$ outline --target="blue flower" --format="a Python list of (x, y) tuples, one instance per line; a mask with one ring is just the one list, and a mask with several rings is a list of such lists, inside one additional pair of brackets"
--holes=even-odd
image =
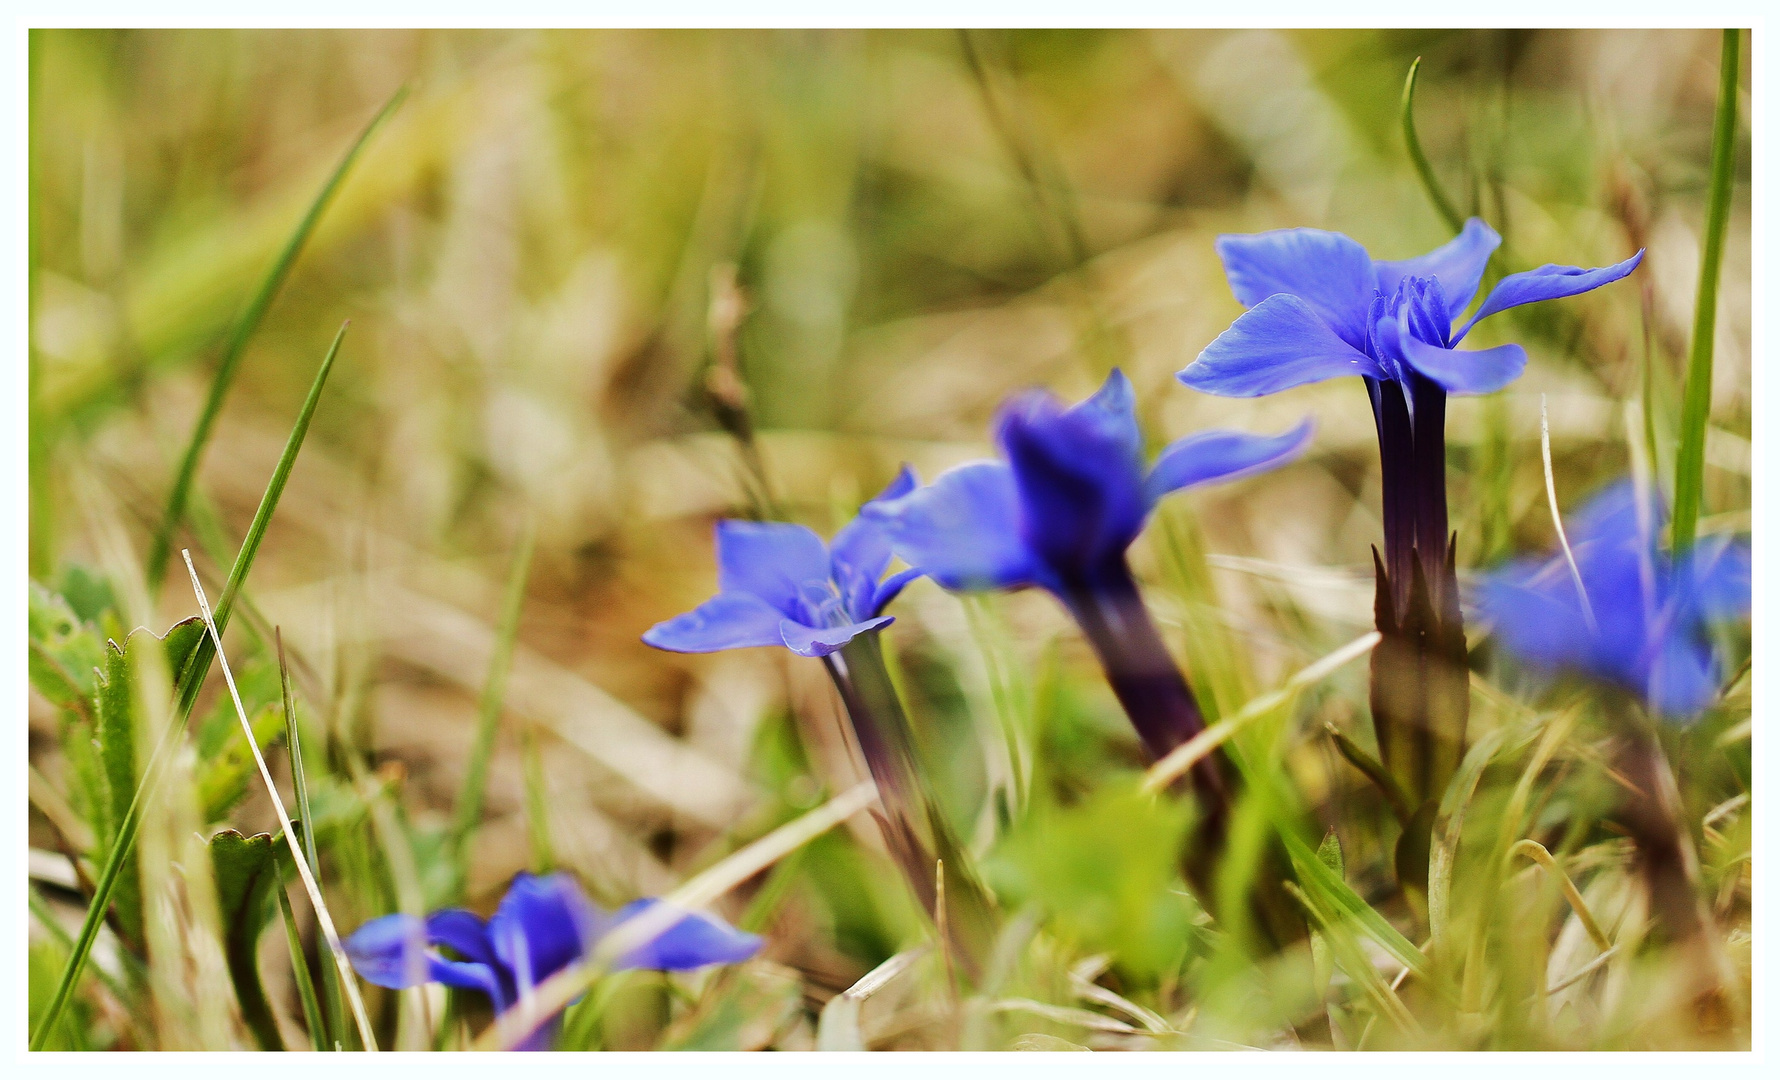
[[(669, 651), (695, 653), (758, 646), (784, 646), (807, 657), (827, 657), (859, 635), (894, 621), (879, 614), (919, 572), (907, 570), (880, 581), (891, 559), (891, 548), (881, 529), (860, 518), (843, 527), (829, 546), (805, 526), (779, 522), (721, 521), (716, 530), (719, 594), (694, 610), (654, 626), (642, 636), (645, 643)], [(916, 486), (913, 473), (905, 469), (875, 501), (898, 498)]]
[(1405, 384), (1409, 370), (1417, 372), (1450, 393), (1479, 394), (1496, 391), (1519, 376), (1527, 363), (1524, 349), (1514, 343), (1476, 351), (1456, 349), (1477, 321), (1512, 307), (1580, 294), (1628, 276), (1640, 263), (1643, 251), (1616, 265), (1595, 269), (1550, 264), (1502, 278), (1469, 319), (1454, 329), (1455, 320), (1472, 302), (1499, 236), (1481, 220), (1472, 217), (1453, 241), (1419, 258), (1400, 261), (1373, 260), (1359, 243), (1340, 233), (1304, 228), (1218, 237), (1217, 248), (1234, 294), (1249, 309), (1178, 376), (1189, 387), (1224, 396), (1258, 396), (1346, 374)]
[[(561, 873), (540, 877), (523, 872), (516, 877), (493, 916), (487, 922), (463, 908), (443, 909), (422, 919), (408, 914), (391, 914), (363, 924), (343, 944), (358, 974), (377, 986), (400, 989), (432, 982), (484, 992), (497, 1013), (506, 1011), (546, 979), (588, 955), (600, 939), (627, 920), (663, 902), (652, 897), (634, 901), (613, 914), (604, 913), (587, 900), (571, 877)], [(668, 930), (614, 962), (613, 969), (689, 970), (709, 965), (741, 962), (758, 952), (763, 940), (701, 913), (690, 912)], [(548, 1044), (550, 1029), (544, 1028), (521, 1048), (538, 1049)]]
[(1704, 628), (1710, 623), (1746, 615), (1751, 607), (1751, 556), (1747, 544), (1721, 535), (1704, 537), (1681, 557), (1671, 558), (1658, 549), (1655, 538), (1663, 523), (1663, 509), (1652, 500), (1640, 508), (1633, 484), (1619, 482), (1591, 501), (1566, 527), (1587, 602), (1586, 608), (1564, 557), (1516, 562), (1487, 577), (1478, 589), (1477, 602), (1508, 650), (1538, 668), (1577, 670), (1619, 685), (1642, 697), (1655, 713), (1681, 721), (1699, 714), (1716, 696), (1721, 676)]
[(932, 484), (896, 497), (884, 497), (862, 509), (861, 519), (881, 524), (898, 556), (949, 590), (1010, 589), (1036, 585), (1065, 596), (1128, 575), (1123, 556), (1161, 496), (1182, 489), (1265, 471), (1293, 459), (1307, 446), (1312, 430), (1308, 421), (1279, 436), (1264, 437), (1223, 430), (1204, 431), (1173, 442), (1146, 470), (1130, 381), (1117, 369), (1090, 399), (1068, 408), (1051, 395), (1040, 390), (1013, 397), (999, 413), (995, 436), (1007, 460), (968, 463), (941, 474)]

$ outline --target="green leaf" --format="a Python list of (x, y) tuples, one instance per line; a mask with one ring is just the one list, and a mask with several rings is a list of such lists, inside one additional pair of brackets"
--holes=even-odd
[[(257, 767), (238, 720), (233, 714), (231, 701), (230, 727), (226, 741), (214, 753), (201, 757), (197, 770), (199, 802), (206, 823), (219, 822), (246, 794)], [(255, 737), (263, 752), (284, 730), (283, 717), (277, 708), (268, 704), (253, 716), (252, 725)]]
[(67, 603), (82, 623), (97, 624), (105, 613), (116, 610), (117, 602), (110, 582), (104, 577), (78, 564), (69, 564), (62, 573), (56, 591)]
[(269, 922), (269, 891), (279, 883), (276, 840), (267, 832), (247, 837), (229, 828), (210, 837), (209, 848), (225, 935), (226, 958), (243, 1018), (263, 1050), (283, 1050), (283, 1042), (258, 974), (256, 952), (258, 938)]
[(80, 617), (66, 598), (50, 591), (36, 582), (31, 582), (28, 593), (29, 676), (33, 685), (56, 707), (86, 716), (96, 680), (96, 669), (104, 663), (103, 641), (87, 620)]
[(1085, 951), (1112, 953), (1128, 974), (1155, 978), (1178, 962), (1191, 939), (1193, 909), (1177, 892), (1180, 887), (1179, 852), (1189, 824), (1190, 809), (1183, 801), (1155, 799), (1140, 792), (1137, 778), (1121, 777), (1068, 808), (1039, 802), (985, 863), (983, 872), (1009, 909), (1034, 903), (1053, 913), (1057, 930)]
[[(131, 841), (122, 835), (138, 785), (135, 722), (140, 667), (146, 649), (162, 649), (168, 671), (180, 671), (205, 633), (201, 619), (191, 618), (174, 625), (162, 639), (143, 629), (130, 634), (122, 647), (107, 641), (104, 668), (93, 697), (94, 738), (106, 791), (92, 821), (102, 857), (109, 859), (114, 849)], [(127, 941), (142, 942), (141, 895), (134, 857), (127, 855), (113, 901), (116, 917)]]

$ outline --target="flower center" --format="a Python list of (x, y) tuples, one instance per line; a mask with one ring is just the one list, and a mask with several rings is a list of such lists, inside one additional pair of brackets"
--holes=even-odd
[(1368, 314), (1367, 353), (1382, 364), (1391, 379), (1405, 383), (1406, 363), (1399, 336), (1405, 327), (1416, 340), (1441, 348), (1450, 348), (1451, 318), (1437, 279), (1410, 276), (1403, 279), (1390, 296), (1375, 290)]

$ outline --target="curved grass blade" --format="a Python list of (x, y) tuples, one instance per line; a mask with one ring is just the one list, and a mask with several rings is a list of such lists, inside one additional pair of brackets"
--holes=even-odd
[(1410, 66), (1401, 99), (1400, 118), (1407, 151), (1428, 196), (1437, 211), (1449, 227), (1456, 232), (1463, 227), (1463, 217), (1443, 191), (1423, 151), (1415, 127), (1413, 105), (1418, 73), (1422, 58), (1417, 56)]
[(172, 536), (182, 520), (195, 473), (246, 346), (289, 275), (306, 242), (369, 139), (406, 97), (407, 87), (400, 88), (365, 127), (328, 178), (247, 305), (231, 333), (171, 489), (165, 511), (150, 544), (145, 571), (151, 595), (160, 587), (171, 550)]
[(1710, 413), (1717, 296), (1730, 203), (1736, 123), (1736, 101), (1740, 52), (1740, 32), (1736, 29), (1723, 30), (1719, 95), (1715, 116), (1706, 235), (1698, 285), (1676, 465), (1675, 500), (1671, 546), (1677, 554), (1692, 546), (1701, 505), (1706, 431)]
[[(30, 1049), (41, 1049), (66, 1005), (86, 963), (126, 858), (134, 849), (147, 796), (152, 792), (174, 744), (183, 734), (214, 655), (214, 645), (207, 638), (201, 639), (179, 671), (175, 684), (177, 696), (173, 716), (143, 773), (98, 878), (81, 928), (51, 1000), (31, 1038)], [(248, 574), (293, 467), (346, 330), (343, 324), (321, 365), (239, 551), (213, 615), (219, 633), (226, 627), (229, 614)]]

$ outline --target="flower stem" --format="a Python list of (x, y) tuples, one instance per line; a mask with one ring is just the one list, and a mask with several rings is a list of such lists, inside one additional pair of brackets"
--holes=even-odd
[[(1084, 584), (1062, 598), (1099, 658), (1109, 683), (1150, 754), (1159, 760), (1206, 728), (1200, 705), (1153, 623), (1129, 569), (1122, 561), (1113, 571), (1100, 575), (1091, 586)], [(1217, 754), (1202, 758), (1191, 770), (1191, 782), (1209, 824), (1221, 835), (1227, 821), (1230, 791)]]
[(1715, 927), (1701, 893), (1699, 861), (1690, 832), (1682, 820), (1682, 799), (1655, 726), (1640, 707), (1615, 694), (1609, 700), (1622, 734), (1615, 767), (1640, 793), (1626, 798), (1619, 819), (1636, 845), (1638, 866), (1644, 878), (1653, 914), (1674, 944), (1688, 957), (1695, 983), (1696, 1004), (1704, 1009), (1723, 996), (1730, 983), (1715, 939)]
[(1370, 702), (1381, 760), (1408, 801), (1412, 817), (1403, 838), (1399, 861), (1407, 884), (1423, 886), (1426, 880), (1425, 831), (1433, 815), (1420, 809), (1440, 798), (1464, 755), (1469, 706), (1468, 661), (1456, 574), (1456, 543), (1449, 529), (1445, 472), (1445, 390), (1412, 371), (1408, 384), (1368, 379), (1380, 447), (1383, 495), (1384, 556), (1376, 557), (1375, 624), (1383, 639), (1372, 655)]
[[(912, 729), (886, 667), (877, 633), (863, 633), (823, 661), (840, 693), (862, 753), (876, 785), (884, 814), (875, 814), (887, 846), (925, 911), (947, 935), (947, 946), (971, 981), (979, 977), (994, 942), (996, 926), (993, 903), (973, 871), (969, 856), (948, 823), (920, 773)], [(934, 871), (942, 859), (947, 869), (943, 917), (937, 908), (942, 899)]]

